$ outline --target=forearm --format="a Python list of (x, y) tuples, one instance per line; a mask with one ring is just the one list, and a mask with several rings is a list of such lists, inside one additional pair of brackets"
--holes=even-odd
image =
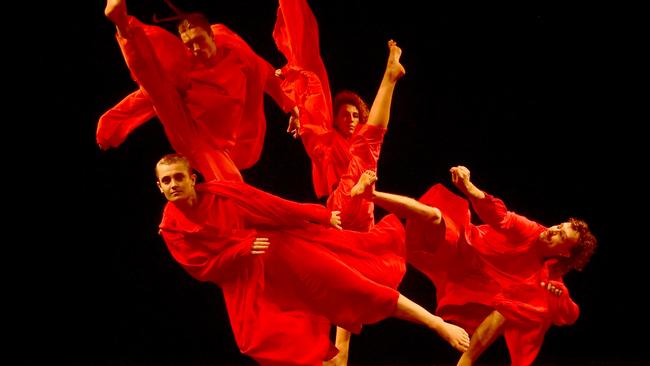
[(409, 197), (376, 191), (373, 194), (373, 202), (379, 206), (389, 211), (402, 218), (410, 218), (435, 221), (435, 223), (439, 223), (442, 217), (439, 209), (434, 207), (429, 206)]
[(465, 185), (465, 190), (464, 188), (463, 193), (470, 199), (475, 200), (479, 200), (485, 198), (485, 193), (481, 190), (476, 187), (473, 183), (469, 182)]

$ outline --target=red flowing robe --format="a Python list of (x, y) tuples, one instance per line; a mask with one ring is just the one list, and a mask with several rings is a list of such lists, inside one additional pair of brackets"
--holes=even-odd
[[(235, 339), (241, 351), (264, 365), (319, 365), (337, 352), (329, 340), (330, 322), (358, 333), (361, 324), (374, 323), (393, 315), (399, 292), (374, 280), (380, 278), (396, 288), (406, 268), (389, 259), (397, 252), (405, 256), (403, 227), (395, 216), (389, 215), (367, 234), (327, 228), (320, 224), (329, 223), (330, 211), (318, 204), (301, 204), (279, 198), (239, 182), (211, 182), (197, 185), (198, 202), (191, 211), (183, 211), (171, 202), (166, 205), (160, 227), (162, 235), (173, 257), (196, 279), (215, 283), (222, 289)], [(269, 237), (271, 247), (262, 255), (249, 254), (255, 237)], [(390, 260), (377, 261), (384, 256)]]
[(130, 94), (115, 106), (100, 117), (96, 134), (97, 141), (102, 147), (117, 146), (138, 126), (157, 114), (174, 150), (187, 156), (195, 167), (207, 180), (216, 179), (241, 180), (239, 169), (245, 169), (255, 164), (259, 158), (263, 145), (266, 126), (263, 101), (265, 92), (272, 96), (285, 112), (291, 108), (292, 102), (284, 96), (279, 81), (274, 75), (273, 67), (257, 55), (240, 37), (221, 24), (213, 25), (212, 30), (218, 47), (215, 65), (206, 68), (193, 63), (191, 55), (179, 39), (160, 27), (145, 25), (130, 17), (129, 24), (133, 31), (132, 39), (117, 38), (133, 78), (141, 88)]
[(374, 224), (374, 204), (368, 200), (351, 199), (350, 194), (351, 189), (365, 170), (377, 171), (377, 162), (386, 129), (367, 125), (359, 125), (349, 141), (333, 128), (333, 116), (331, 95), (327, 73), (320, 55), (318, 23), (305, 0), (280, 0), (273, 37), (278, 48), (287, 59), (287, 64), (282, 69), (284, 77), (282, 87), (287, 96), (297, 104), (300, 112), (301, 130), (301, 140), (312, 162), (312, 179), (315, 192), (318, 197), (328, 196), (327, 205), (329, 209), (341, 211), (343, 228), (358, 231), (368, 231)]
[[(570, 297), (568, 290), (560, 277), (551, 277), (550, 268), (555, 260), (540, 261), (534, 245), (540, 233), (545, 230), (544, 226), (508, 210), (501, 200), (488, 194), (484, 199), (471, 200), (472, 205), (484, 225), (471, 225), (468, 202), (448, 190), (443, 186), (437, 183), (419, 200), (425, 204), (439, 208), (443, 215), (443, 226), (420, 220), (408, 220), (406, 228), (407, 261), (430, 278), (437, 288), (437, 314), (465, 328), (468, 332), (473, 333), (476, 328), (491, 311), (497, 310), (507, 318), (504, 334), (511, 358), (512, 365), (530, 365), (536, 357), (543, 342), (544, 334), (551, 325), (568, 325), (576, 322), (580, 310)], [(558, 297), (541, 287), (540, 283), (550, 281), (564, 292)]]

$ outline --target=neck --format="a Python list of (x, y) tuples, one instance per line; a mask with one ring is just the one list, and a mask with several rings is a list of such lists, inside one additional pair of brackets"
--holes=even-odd
[(176, 206), (183, 211), (188, 211), (193, 209), (196, 205), (198, 201), (197, 195), (195, 191), (193, 195), (192, 195), (186, 199), (172, 202)]

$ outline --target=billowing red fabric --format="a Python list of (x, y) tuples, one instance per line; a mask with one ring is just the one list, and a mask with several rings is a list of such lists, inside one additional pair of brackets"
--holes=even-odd
[(316, 195), (320, 197), (326, 196), (333, 190), (346, 167), (349, 160), (349, 144), (333, 128), (332, 102), (328, 76), (320, 54), (318, 25), (313, 13), (305, 0), (280, 0), (273, 37), (278, 48), (287, 60), (287, 64), (281, 69), (284, 77), (282, 84), (285, 94), (298, 105), (300, 113), (301, 129), (301, 139), (312, 161), (312, 179)]
[(287, 61), (285, 68), (290, 69), (294, 67), (314, 75), (314, 77), (304, 78), (316, 82), (320, 87), (311, 91), (317, 91), (322, 102), (317, 109), (308, 108), (309, 111), (321, 113), (326, 119), (319, 119), (313, 123), (323, 123), (322, 127), (332, 129), (332, 108), (331, 93), (326, 69), (320, 55), (319, 30), (317, 22), (313, 13), (305, 0), (280, 0), (273, 35), (274, 40), (281, 53), (286, 57)]
[[(167, 204), (160, 227), (164, 239), (173, 257), (196, 279), (215, 283), (222, 288), (235, 339), (241, 351), (264, 365), (321, 365), (322, 360), (332, 357), (336, 350), (329, 340), (330, 322), (356, 332), (362, 324), (374, 323), (392, 315), (396, 307), (398, 292), (390, 287), (399, 284), (405, 270), (404, 266), (395, 266), (394, 260), (378, 261), (373, 257), (393, 256), (396, 252), (404, 255), (403, 227), (395, 216), (387, 216), (368, 234), (323, 227), (329, 221), (330, 211), (321, 205), (296, 203), (276, 197), (239, 182), (213, 182), (197, 185), (199, 197), (197, 204), (191, 212), (184, 212), (172, 203)], [(270, 238), (270, 247), (264, 255), (250, 255), (251, 245), (255, 237)], [(373, 278), (391, 279), (389, 286), (376, 283)]]
[(105, 149), (111, 147), (117, 147), (123, 142), (132, 131), (155, 116), (155, 111), (150, 99), (142, 89), (138, 89), (127, 96), (116, 105), (104, 113), (99, 120), (96, 133), (96, 138), (98, 145)]
[[(436, 287), (437, 295), (437, 313), (446, 320), (460, 324), (471, 334), (492, 310), (497, 310), (506, 317), (505, 337), (513, 365), (530, 365), (536, 357), (542, 344), (545, 333), (552, 324), (567, 325), (575, 322), (579, 314), (579, 308), (572, 300), (560, 277), (552, 278), (549, 270), (554, 260), (540, 261), (534, 246), (539, 235), (545, 228), (541, 225), (506, 209), (502, 201), (488, 194), (484, 199), (472, 200), (472, 204), (484, 225), (471, 225), (469, 205), (466, 200), (454, 194), (438, 183), (432, 187), (419, 201), (438, 208), (443, 214), (443, 226), (419, 220), (408, 220), (406, 230), (407, 260), (432, 280)], [(540, 286), (540, 282), (550, 282), (564, 290), (559, 298)]]
[(312, 162), (312, 179), (315, 192), (318, 197), (329, 196), (327, 203), (329, 209), (341, 211), (342, 224), (345, 229), (360, 231), (368, 231), (374, 223), (374, 205), (371, 201), (350, 198), (350, 191), (365, 170), (377, 171), (377, 164), (385, 129), (361, 124), (348, 141), (334, 129), (331, 95), (327, 73), (320, 55), (318, 23), (305, 0), (281, 0), (278, 10), (278, 15), (273, 35), (277, 46), (287, 59), (287, 63), (282, 69), (284, 77), (282, 84), (284, 92), (299, 106), (301, 127), (301, 140)]
[[(129, 95), (113, 108), (102, 115), (98, 123), (97, 142), (104, 147), (116, 146), (123, 142), (129, 133), (154, 115), (154, 108), (164, 126), (173, 148), (178, 152), (188, 156), (197, 169), (209, 180), (214, 178), (241, 180), (240, 170), (254, 165), (259, 158), (262, 149), (266, 125), (263, 104), (265, 92), (272, 96), (285, 112), (292, 108), (292, 103), (282, 92), (279, 80), (275, 76), (273, 67), (262, 59), (238, 36), (223, 25), (213, 25), (212, 29), (218, 46), (218, 60), (215, 66), (204, 68), (192, 64), (187, 50), (180, 40), (162, 28), (145, 25), (132, 18), (129, 25), (135, 30), (132, 41), (117, 37), (132, 75), (141, 89)], [(180, 103), (171, 106), (165, 103)]]

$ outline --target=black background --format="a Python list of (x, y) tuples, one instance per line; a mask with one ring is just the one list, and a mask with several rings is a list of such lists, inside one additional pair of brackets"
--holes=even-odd
[[(453, 9), (421, 1), (313, 0), (309, 2), (319, 22), (322, 54), (334, 92), (343, 88), (355, 90), (371, 103), (385, 66), (387, 40), (393, 37), (404, 50), (402, 61), (408, 73), (397, 85), (379, 168), (379, 189), (416, 197), (437, 181), (450, 186), (448, 168), (460, 164), (470, 167), (473, 181), (481, 188), (504, 199), (509, 208), (549, 226), (574, 216), (586, 219), (599, 239), (599, 249), (585, 270), (565, 278), (575, 301), (581, 306), (581, 316), (574, 326), (550, 329), (537, 361), (541, 364), (643, 364), (650, 361), (646, 344), (646, 300), (647, 292), (645, 202), (644, 156), (646, 151), (643, 118), (627, 115), (638, 99), (629, 92), (636, 76), (626, 44), (635, 33), (633, 15), (590, 4), (550, 5), (542, 1), (500, 8), (465, 6)], [(21, 231), (29, 240), (10, 241), (26, 249), (17, 275), (19, 327), (13, 340), (28, 346), (20, 358), (30, 364), (127, 365), (252, 364), (237, 352), (219, 290), (214, 285), (196, 282), (173, 261), (156, 231), (164, 202), (155, 185), (153, 167), (160, 156), (171, 151), (158, 120), (154, 120), (137, 129), (120, 148), (100, 152), (95, 143), (96, 122), (101, 114), (135, 88), (114, 39), (114, 27), (103, 15), (104, 3), (74, 4), (74, 12), (57, 18), (57, 26), (40, 28), (40, 37), (47, 40), (47, 57), (35, 59), (54, 68), (42, 98), (47, 104), (30, 106), (37, 115), (44, 108), (48, 118), (42, 118), (34, 146), (44, 146), (33, 180), (34, 189), (15, 217), (36, 217), (40, 222)], [(351, 362), (361, 364), (452, 364), (458, 355), (438, 337), (420, 327), (398, 320), (387, 320), (367, 328), (352, 340)], [(267, 99), (268, 132), (262, 157), (256, 166), (243, 172), (246, 181), (267, 191), (299, 201), (314, 201), (308, 159), (301, 145), (284, 132), (288, 117)], [(277, 67), (284, 63), (271, 38), (277, 3), (273, 1), (185, 1), (176, 1), (185, 10), (204, 10), (213, 22), (222, 22), (241, 35), (260, 55)], [(400, 290), (433, 312), (434, 288), (422, 275), (410, 268)], [(169, 15), (163, 1), (129, 1), (129, 11), (148, 23), (153, 14)], [(483, 356), (486, 363), (507, 363), (507, 349), (501, 340)]]

